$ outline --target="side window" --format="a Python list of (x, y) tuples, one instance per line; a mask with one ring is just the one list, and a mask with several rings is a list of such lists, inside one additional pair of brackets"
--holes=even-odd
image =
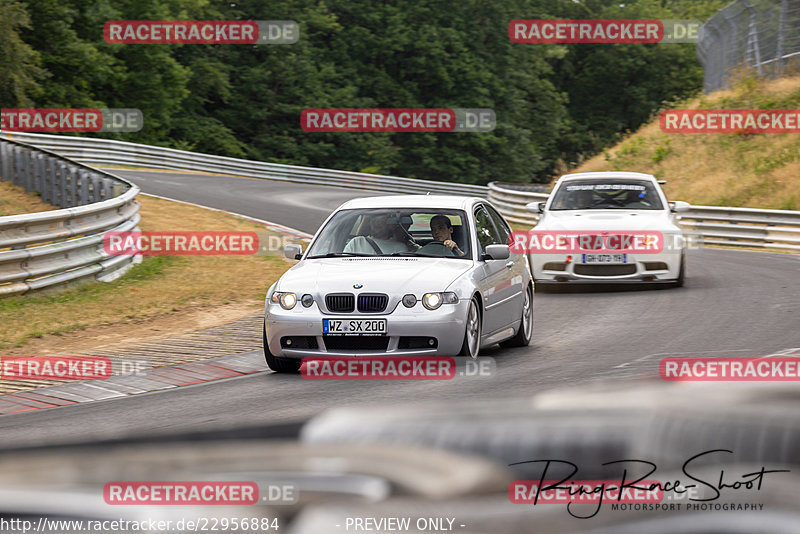
[(492, 206), (486, 205), (485, 208), (489, 213), (499, 234), (500, 242), (502, 244), (509, 244), (508, 240), (511, 233), (511, 230), (502, 217)]
[(480, 248), (480, 252), (484, 253), (487, 245), (494, 244), (506, 244), (508, 239), (502, 240), (498, 234), (490, 217), (483, 206), (480, 206), (475, 209), (476, 232)]

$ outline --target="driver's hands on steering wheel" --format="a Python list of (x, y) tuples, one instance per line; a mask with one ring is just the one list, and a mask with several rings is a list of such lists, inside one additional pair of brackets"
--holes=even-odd
[(443, 245), (447, 247), (453, 252), (459, 255), (464, 255), (464, 254), (453, 240), (449, 239), (448, 239), (443, 242)]

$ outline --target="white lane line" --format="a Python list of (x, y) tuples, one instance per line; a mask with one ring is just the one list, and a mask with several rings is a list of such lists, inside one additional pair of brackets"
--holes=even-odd
[(282, 233), (309, 239), (313, 237), (312, 235), (290, 227), (269, 221), (264, 220), (233, 212), (210, 207), (195, 203), (175, 199), (147, 193), (140, 193), (141, 195), (198, 207), (246, 219)]
[(650, 354), (634, 360), (615, 366), (614, 369), (624, 368), (627, 366), (647, 360), (654, 357), (661, 356), (690, 355), (713, 353), (718, 353), (725, 352), (723, 353), (737, 352), (750, 351), (753, 349), (729, 349), (725, 350), (714, 350), (702, 351), (680, 352), (674, 352)]

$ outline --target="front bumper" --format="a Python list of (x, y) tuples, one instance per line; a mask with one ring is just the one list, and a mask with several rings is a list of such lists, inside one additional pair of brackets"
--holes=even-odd
[[(534, 279), (540, 282), (576, 282), (598, 283), (637, 282), (673, 282), (679, 277), (682, 251), (670, 251), (654, 254), (626, 254), (626, 264), (582, 264), (582, 254), (530, 254), (529, 259)], [(568, 255), (572, 257), (571, 261), (567, 262)]]
[[(270, 352), (276, 356), (294, 358), (318, 356), (457, 356), (463, 343), (469, 299), (461, 299), (455, 304), (443, 304), (436, 310), (426, 310), (419, 301), (412, 309), (399, 304), (391, 313), (377, 314), (366, 314), (360, 313), (336, 314), (322, 313), (315, 303), (308, 309), (298, 304), (293, 310), (285, 310), (278, 304), (268, 302), (265, 312), (265, 320), (267, 341)], [(388, 343), (385, 349), (365, 348), (329, 349), (326, 340), (331, 338), (322, 334), (322, 319), (345, 319), (386, 319)], [(437, 344), (436, 348), (399, 348), (401, 337), (419, 337), (436, 338)], [(281, 339), (296, 336), (310, 336), (316, 339), (317, 348), (289, 348), (281, 344)]]

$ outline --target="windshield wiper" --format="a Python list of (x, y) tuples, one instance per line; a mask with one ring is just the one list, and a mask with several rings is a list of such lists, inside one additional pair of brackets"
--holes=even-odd
[(326, 258), (341, 257), (365, 257), (374, 256), (374, 254), (370, 254), (347, 252), (330, 252), (330, 253), (319, 255), (310, 256), (306, 259)]

